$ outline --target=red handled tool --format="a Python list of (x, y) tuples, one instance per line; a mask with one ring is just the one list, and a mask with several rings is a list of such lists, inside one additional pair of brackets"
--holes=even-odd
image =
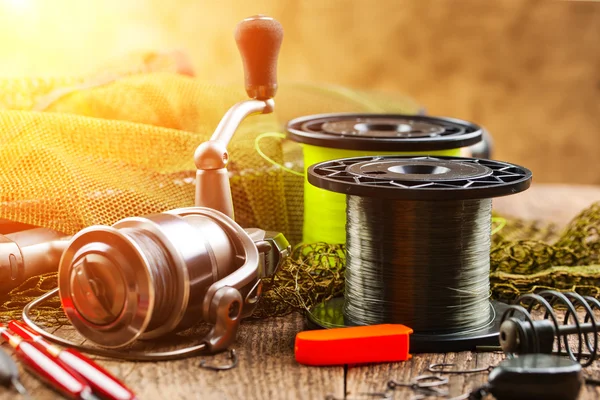
[(97, 397), (93, 395), (91, 387), (80, 376), (50, 354), (39, 344), (20, 338), (4, 326), (0, 326), (0, 335), (15, 349), (15, 353), (20, 361), (34, 374), (49, 384), (59, 392), (69, 398), (79, 400), (97, 400)]
[(81, 375), (87, 381), (94, 391), (104, 398), (112, 400), (133, 400), (137, 398), (134, 393), (102, 367), (87, 357), (75, 350), (67, 348), (63, 350), (45, 341), (42, 336), (33, 331), (24, 322), (12, 320), (9, 324), (9, 328), (18, 335), (25, 339), (32, 341), (42, 346), (51, 354)]
[(377, 325), (304, 331), (297, 334), (295, 342), (295, 356), (298, 363), (317, 366), (355, 364), (404, 361), (410, 359), (409, 348), (409, 336), (414, 330), (403, 325), (395, 324), (382, 324)]

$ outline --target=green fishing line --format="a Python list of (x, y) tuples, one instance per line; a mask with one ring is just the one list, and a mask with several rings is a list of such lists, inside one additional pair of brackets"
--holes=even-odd
[(329, 160), (366, 156), (406, 155), (461, 156), (461, 148), (480, 142), (482, 135), (482, 128), (470, 123), (454, 119), (418, 116), (375, 114), (325, 114), (298, 118), (289, 122), (287, 128), (290, 138), (302, 144), (303, 150), (305, 179), (304, 186), (304, 208), (303, 243), (325, 242), (330, 243), (346, 243), (346, 202), (344, 194), (335, 193), (310, 185), (306, 178), (306, 172), (310, 166)]

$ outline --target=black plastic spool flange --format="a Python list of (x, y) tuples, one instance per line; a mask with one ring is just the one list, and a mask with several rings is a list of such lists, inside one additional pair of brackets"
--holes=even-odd
[[(456, 157), (406, 156), (385, 156), (381, 157), (360, 157), (328, 161), (311, 166), (308, 171), (308, 182), (323, 189), (356, 196), (412, 200), (461, 200), (490, 198), (513, 194), (526, 190), (531, 184), (532, 172), (523, 167), (499, 161)], [(491, 307), (490, 320), (483, 323), (481, 328), (464, 332), (416, 332), (411, 335), (410, 345), (412, 353), (470, 351), (480, 346), (499, 346), (498, 335), (500, 320), (506, 305), (492, 300)], [(343, 313), (344, 298), (336, 298), (318, 305), (307, 315), (308, 326), (314, 328), (327, 328), (339, 326), (354, 326), (353, 322), (347, 320)]]
[[(430, 353), (472, 351), (485, 346), (499, 346), (499, 332), (502, 315), (509, 305), (496, 301), (491, 301), (490, 319), (485, 325), (478, 329), (465, 332), (414, 333), (410, 335), (410, 352), (414, 354), (421, 353)], [(306, 315), (308, 329), (322, 329), (357, 326), (356, 324), (346, 318), (344, 314), (344, 297), (336, 297), (315, 306)]]
[(440, 156), (368, 156), (327, 161), (311, 166), (308, 171), (308, 181), (313, 185), (326, 190), (356, 196), (409, 200), (461, 200), (490, 198), (514, 194), (525, 190), (530, 186), (532, 174), (528, 169), (517, 165), (493, 160)]
[(287, 125), (288, 137), (297, 142), (321, 147), (330, 148), (369, 151), (404, 152), (437, 151), (442, 150), (457, 149), (478, 143), (482, 140), (483, 128), (469, 122), (458, 119), (417, 115), (336, 113), (306, 116), (291, 120)]

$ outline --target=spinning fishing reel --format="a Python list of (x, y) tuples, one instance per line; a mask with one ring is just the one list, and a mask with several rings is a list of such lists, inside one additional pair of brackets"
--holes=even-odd
[[(289, 244), (282, 234), (255, 229), (244, 230), (230, 218), (218, 211), (204, 207), (191, 207), (143, 217), (126, 218), (111, 226), (92, 226), (81, 231), (72, 238), (61, 259), (59, 270), (59, 292), (64, 311), (73, 325), (84, 337), (105, 348), (121, 348), (138, 339), (150, 339), (187, 328), (202, 320), (212, 325), (212, 329), (199, 346), (181, 351), (155, 354), (120, 352), (83, 348), (88, 352), (127, 359), (144, 360), (172, 359), (202, 351), (215, 352), (226, 349), (235, 339), (240, 319), (251, 315), (261, 294), (261, 279), (274, 273), (289, 252)], [(31, 327), (51, 340), (72, 347), (78, 347), (42, 330), (33, 323), (29, 315), (32, 309), (56, 293), (55, 289), (24, 308), (23, 318)]]
[[(94, 226), (86, 228), (72, 237), (62, 255), (59, 267), (59, 288), (26, 305), (22, 317), (30, 327), (50, 340), (94, 354), (125, 359), (153, 361), (186, 357), (202, 352), (216, 352), (228, 348), (235, 339), (241, 318), (251, 315), (261, 295), (261, 279), (274, 273), (291, 249), (283, 234), (256, 229), (243, 229), (233, 219), (233, 208), (227, 168), (228, 157), (227, 146), (242, 120), (251, 114), (272, 112), (274, 107), (273, 97), (277, 89), (276, 63), (283, 32), (278, 22), (264, 15), (244, 19), (238, 26), (235, 37), (244, 62), (247, 92), (251, 99), (236, 104), (226, 113), (209, 141), (201, 144), (194, 155), (197, 170), (195, 207), (178, 209), (152, 215), (124, 219), (111, 226)], [(185, 329), (200, 321), (210, 323), (213, 327), (199, 345), (180, 350), (158, 353), (121, 352), (75, 345), (36, 326), (30, 318), (32, 309), (58, 292), (66, 315), (74, 327), (87, 339), (105, 348), (117, 349), (128, 345), (137, 339), (152, 339)]]
[[(518, 354), (541, 353), (566, 355), (573, 360), (579, 362), (585, 367), (591, 365), (598, 356), (599, 349), (598, 336), (600, 329), (600, 323), (596, 321), (594, 311), (600, 311), (600, 301), (592, 297), (580, 295), (576, 293), (562, 293), (555, 291), (543, 291), (537, 294), (525, 294), (518, 299), (515, 305), (511, 305), (504, 313), (502, 317), (500, 331), (500, 344), (504, 352), (510, 355)], [(558, 308), (565, 309), (562, 321), (556, 311)], [(541, 319), (536, 318), (541, 315)]]

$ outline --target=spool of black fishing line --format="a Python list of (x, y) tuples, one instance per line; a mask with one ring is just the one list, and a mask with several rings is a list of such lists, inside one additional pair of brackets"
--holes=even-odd
[(312, 323), (322, 326), (332, 326), (332, 319), (323, 316), (342, 314), (344, 325), (366, 325), (384, 323), (400, 323), (413, 328), (415, 334), (411, 336), (411, 352), (437, 352), (470, 350), (479, 345), (498, 344), (498, 323), (503, 305), (489, 302), (489, 277), (492, 198), (521, 192), (529, 187), (532, 173), (523, 167), (498, 161), (453, 157), (411, 156), (385, 156), (348, 158), (319, 163), (308, 168), (308, 181), (319, 188), (347, 195), (347, 249), (345, 298), (320, 305), (311, 314)]

